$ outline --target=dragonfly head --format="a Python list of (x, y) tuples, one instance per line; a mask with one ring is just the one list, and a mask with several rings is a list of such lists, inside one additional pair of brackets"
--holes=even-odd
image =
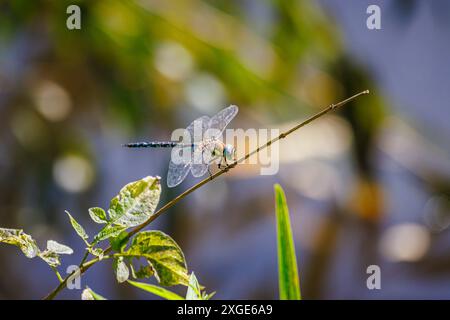
[(225, 145), (223, 153), (224, 156), (227, 161), (235, 161), (236, 159), (236, 150), (234, 146), (229, 144)]

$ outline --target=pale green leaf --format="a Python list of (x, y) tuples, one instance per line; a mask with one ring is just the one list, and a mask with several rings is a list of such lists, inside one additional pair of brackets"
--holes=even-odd
[(187, 285), (189, 281), (187, 273), (187, 267), (183, 253), (174, 240), (167, 235), (160, 231), (145, 231), (136, 235), (128, 251), (124, 251), (124, 255), (140, 258), (141, 257), (145, 258), (151, 265), (157, 279), (161, 285), (168, 286), (180, 284)]
[(101, 248), (91, 248), (91, 247), (86, 249), (93, 255), (98, 257), (100, 261), (101, 260), (102, 260), (104, 256), (104, 250)]
[(52, 267), (56, 267), (60, 265), (61, 263), (60, 258), (60, 254), (72, 254), (73, 250), (69, 247), (65, 245), (63, 245), (53, 240), (48, 240), (47, 243), (47, 250), (44, 251), (39, 253), (38, 256), (45, 261), (48, 265)]
[(128, 280), (128, 284), (129, 283), (134, 286), (145, 291), (152, 293), (158, 296), (168, 300), (184, 300), (181, 296), (166, 289), (155, 285), (139, 282)]
[(23, 233), (23, 231), (19, 229), (8, 229), (0, 228), (0, 242), (1, 242), (18, 246), (28, 258), (33, 258), (38, 256), (42, 259), (48, 264), (52, 267), (56, 267), (61, 264), (60, 259), (60, 254), (72, 254), (73, 250), (69, 247), (61, 244), (53, 240), (47, 241), (47, 250), (43, 251), (40, 251), (35, 241), (30, 235)]
[(118, 236), (120, 233), (126, 229), (127, 228), (119, 225), (116, 226), (108, 225), (107, 224), (94, 238), (94, 244), (106, 239)]
[(81, 297), (82, 300), (107, 300), (107, 299), (100, 295), (96, 293), (91, 289), (89, 287), (85, 287), (87, 288), (83, 290)]
[(106, 212), (101, 208), (97, 207), (93, 207), (88, 210), (90, 216), (93, 221), (99, 224), (103, 224), (108, 222)]
[(72, 254), (73, 252), (73, 250), (69, 247), (65, 245), (59, 243), (53, 240), (48, 240), (47, 243), (47, 250), (50, 251), (54, 252), (58, 254)]
[(73, 228), (80, 237), (84, 240), (88, 239), (89, 237), (82, 226), (74, 219), (68, 211), (65, 211), (69, 218)]
[(48, 265), (52, 267), (56, 267), (60, 265), (61, 263), (59, 254), (55, 252), (49, 250), (45, 250), (45, 251), (39, 253), (38, 256), (45, 261)]
[(215, 292), (211, 293), (212, 294), (207, 294), (204, 292), (202, 292), (202, 288), (199, 283), (194, 273), (192, 272), (189, 278), (188, 290), (187, 291), (186, 296), (186, 300), (208, 300), (214, 296)]
[(117, 281), (120, 283), (122, 283), (128, 280), (129, 276), (129, 270), (127, 266), (124, 261), (124, 257), (120, 257), (115, 259), (113, 265), (116, 276)]
[(207, 294), (203, 294), (203, 298), (201, 299), (205, 300), (209, 300), (216, 294), (215, 290), (214, 292)]
[(284, 192), (280, 185), (276, 184), (274, 187), (275, 191), (277, 230), (279, 281), (279, 292), (281, 300), (301, 300), (300, 288), (295, 250), (290, 221), (289, 212)]
[(159, 201), (161, 191), (160, 178), (148, 176), (140, 180), (128, 184), (121, 189), (118, 195), (111, 200), (110, 207), (108, 211), (112, 223), (128, 227), (136, 226), (146, 221), (154, 212)]
[(89, 289), (84, 289), (82, 292), (81, 296), (81, 300), (95, 300), (94, 297)]
[(26, 234), (20, 229), (16, 229), (0, 228), (0, 242), (8, 244), (14, 245), (20, 248), (26, 257), (33, 258), (38, 255), (40, 251), (34, 239), (30, 235)]
[(201, 289), (198, 281), (193, 272), (192, 272), (190, 276), (189, 281), (188, 287), (186, 295), (186, 300), (202, 300), (202, 298)]

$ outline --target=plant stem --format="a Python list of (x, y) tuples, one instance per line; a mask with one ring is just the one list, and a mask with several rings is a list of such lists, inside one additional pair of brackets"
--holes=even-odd
[(52, 269), (55, 273), (60, 283), (62, 283), (64, 280), (60, 274), (56, 267), (51, 267)]
[(84, 264), (87, 259), (89, 255), (89, 251), (87, 249), (86, 251), (82, 259), (82, 260), (79, 265), (79, 268), (81, 268), (83, 264)]
[[(242, 163), (253, 155), (258, 153), (272, 144), (284, 138), (304, 126), (332, 111), (344, 105), (361, 96), (369, 93), (369, 90), (365, 90), (354, 95), (340, 102), (331, 105), (302, 122), (289, 130), (282, 133), (278, 136), (249, 153), (248, 153), (241, 158), (230, 164), (221, 170), (206, 178), (188, 189), (167, 203), (153, 214), (150, 218), (140, 225), (131, 230), (127, 237), (128, 239), (146, 227), (163, 213), (180, 201), (180, 200), (214, 179), (227, 172), (238, 164)], [(67, 280), (72, 274), (64, 279), (57, 287), (44, 298), (46, 300), (50, 300), (57, 296), (58, 293), (65, 287)], [(92, 266), (99, 261), (99, 258), (95, 258), (87, 262), (83, 263), (86, 259), (87, 255), (85, 256), (80, 264), (80, 274), (82, 274)], [(112, 250), (111, 245), (104, 250), (105, 255)], [(110, 256), (104, 256), (105, 258)]]
[[(45, 297), (44, 296), (43, 300), (50, 300), (54, 299), (59, 292), (65, 287), (69, 278), (74, 275), (77, 271), (78, 270), (75, 270), (65, 278), (61, 280), (60, 284), (51, 292)], [(89, 268), (99, 261), (99, 260), (98, 256), (81, 265), (79, 272), (80, 272), (80, 275), (87, 271)], [(104, 256), (103, 259), (107, 259), (111, 256)]]

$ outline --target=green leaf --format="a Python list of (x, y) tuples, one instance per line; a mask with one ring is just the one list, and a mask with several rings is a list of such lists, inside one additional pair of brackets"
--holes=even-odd
[(126, 246), (129, 239), (128, 237), (128, 233), (126, 231), (122, 231), (119, 235), (113, 238), (110, 238), (110, 242), (112, 249), (116, 251), (117, 252), (123, 252)]
[(73, 254), (73, 250), (69, 247), (65, 245), (59, 243), (53, 240), (48, 240), (47, 243), (47, 250), (50, 251), (54, 252), (58, 254)]
[(192, 272), (189, 279), (188, 289), (186, 295), (186, 300), (208, 300), (214, 296), (215, 292), (210, 293), (212, 294), (207, 294), (204, 292), (202, 292), (202, 288), (199, 283), (194, 273)]
[(203, 300), (210, 300), (216, 293), (215, 291), (209, 294), (203, 294)]
[(149, 292), (166, 299), (169, 300), (184, 300), (182, 297), (164, 288), (155, 285), (139, 282), (128, 280), (128, 284), (129, 283), (134, 286), (145, 291)]
[(202, 300), (202, 298), (201, 289), (198, 281), (193, 272), (192, 272), (190, 276), (189, 281), (188, 287), (186, 295), (186, 300)]
[(65, 211), (68, 216), (73, 227), (77, 234), (84, 240), (88, 239), (89, 237), (82, 226), (74, 219), (68, 211)]
[[(110, 220), (108, 223), (94, 238), (93, 245), (103, 240), (116, 237), (127, 228), (141, 224), (149, 218), (154, 212), (159, 201), (159, 197), (161, 192), (160, 177), (148, 177), (141, 180), (130, 183), (121, 189), (118, 195), (111, 200), (109, 212)], [(127, 241), (125, 240), (126, 234), (112, 243), (120, 253)], [(90, 208), (91, 217), (97, 219), (96, 213), (102, 215), (99, 208)]]
[(121, 225), (127, 227), (133, 227), (143, 223), (153, 214), (159, 201), (161, 191), (160, 178), (148, 176), (140, 180), (128, 184), (120, 190), (119, 194), (111, 200), (110, 207), (108, 211), (111, 221), (114, 224)]
[(90, 253), (95, 256), (99, 258), (99, 260), (102, 260), (104, 256), (104, 250), (101, 248), (92, 248), (90, 247), (86, 249), (90, 252), (88, 253)]
[(153, 277), (154, 273), (152, 266), (148, 264), (149, 265), (141, 265), (137, 271), (136, 272), (132, 264), (130, 264), (130, 266), (132, 273), (132, 277), (135, 279), (141, 279)]
[(108, 222), (106, 212), (101, 208), (98, 207), (94, 207), (89, 209), (89, 214), (92, 220), (97, 223), (100, 224), (106, 223)]
[(93, 244), (94, 243), (95, 244), (103, 240), (114, 237), (118, 236), (120, 233), (126, 229), (127, 228), (119, 225), (118, 226), (106, 225), (94, 238)]
[(275, 191), (276, 207), (277, 233), (278, 251), (279, 284), (279, 292), (281, 300), (300, 300), (301, 296), (297, 266), (296, 256), (291, 227), (289, 213), (284, 192), (280, 185), (276, 184), (274, 187)]
[(44, 251), (39, 253), (39, 257), (46, 262), (49, 266), (54, 267), (56, 267), (60, 265), (61, 263), (59, 254), (56, 253), (52, 251), (46, 250)]
[(16, 229), (0, 228), (0, 242), (8, 244), (14, 245), (20, 248), (25, 255), (25, 256), (29, 258), (33, 258), (38, 255), (40, 251), (34, 239), (30, 235), (26, 234), (20, 229)]
[(33, 258), (38, 256), (42, 259), (48, 264), (52, 267), (56, 267), (61, 264), (60, 259), (60, 254), (72, 254), (73, 250), (69, 247), (61, 244), (53, 240), (47, 241), (47, 249), (41, 252), (37, 245), (35, 241), (30, 235), (26, 234), (20, 229), (10, 229), (0, 228), (0, 242), (18, 246), (22, 251), (28, 258)]
[(164, 286), (168, 286), (180, 284), (187, 285), (189, 281), (187, 273), (187, 267), (183, 253), (174, 240), (167, 235), (160, 231), (145, 231), (136, 235), (128, 251), (124, 252), (125, 255), (138, 258), (142, 257), (146, 259), (151, 266), (159, 283)]
[(82, 300), (107, 300), (107, 299), (100, 295), (96, 293), (88, 287), (85, 287), (87, 288), (83, 290), (81, 297)]
[(60, 254), (72, 254), (73, 250), (69, 247), (65, 245), (63, 245), (53, 240), (48, 240), (47, 243), (47, 250), (38, 253), (38, 256), (45, 261), (48, 265), (52, 267), (56, 267), (60, 265), (61, 263), (60, 258)]
[(123, 257), (119, 257), (114, 259), (113, 267), (115, 272), (117, 281), (120, 283), (122, 283), (128, 280), (129, 276), (129, 270), (127, 266), (124, 261), (124, 259)]

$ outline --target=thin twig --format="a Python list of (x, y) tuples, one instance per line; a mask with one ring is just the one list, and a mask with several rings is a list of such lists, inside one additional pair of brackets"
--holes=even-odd
[(79, 268), (81, 268), (83, 264), (84, 264), (87, 259), (89, 255), (89, 252), (86, 248), (86, 251), (82, 259), (82, 260), (79, 265)]
[[(304, 126), (332, 111), (340, 107), (361, 96), (369, 93), (369, 90), (365, 90), (350, 97), (338, 103), (329, 105), (328, 107), (285, 132), (281, 133), (280, 135), (261, 146), (234, 162), (209, 177), (204, 179), (188, 189), (167, 203), (152, 215), (150, 218), (140, 225), (131, 230), (127, 236), (128, 239), (146, 227), (163, 213), (180, 201), (180, 200), (214, 179), (227, 172), (238, 164), (242, 163), (253, 155), (258, 153), (272, 144), (284, 138)], [(48, 300), (52, 300), (65, 286), (68, 279), (73, 274), (70, 274), (51, 292), (43, 299)], [(82, 274), (100, 260), (97, 257), (87, 262), (80, 264), (80, 274)], [(112, 249), (110, 245), (104, 251), (105, 254), (109, 253)]]
[(52, 266), (51, 269), (52, 267), (52, 269), (55, 273), (60, 283), (62, 283), (64, 281), (62, 277), (57, 269), (57, 268)]

